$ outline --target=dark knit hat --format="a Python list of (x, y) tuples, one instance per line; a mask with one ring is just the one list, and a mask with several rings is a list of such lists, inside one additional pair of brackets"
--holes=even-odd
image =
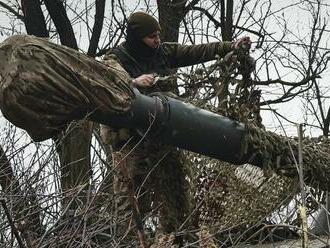
[(133, 32), (136, 37), (141, 39), (152, 33), (156, 31), (160, 31), (161, 29), (158, 21), (152, 16), (144, 12), (139, 11), (132, 14), (130, 16), (128, 20), (128, 24), (127, 28), (128, 32)]

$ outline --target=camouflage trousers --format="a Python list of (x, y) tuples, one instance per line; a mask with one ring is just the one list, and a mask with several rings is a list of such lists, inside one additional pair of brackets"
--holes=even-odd
[[(112, 130), (113, 144), (113, 160), (117, 170), (114, 180), (114, 190), (117, 195), (121, 195), (119, 204), (124, 211), (130, 212), (133, 204), (126, 198), (129, 194), (128, 190), (132, 190), (138, 200), (139, 211), (145, 220), (149, 217), (157, 217), (159, 222), (158, 231), (167, 233), (174, 232), (183, 224), (189, 211), (189, 196), (188, 184), (186, 180), (187, 171), (185, 167), (184, 158), (182, 151), (169, 146), (156, 143), (149, 140), (142, 140), (140, 136), (134, 133), (134, 131), (126, 129), (115, 130), (117, 131)], [(125, 166), (125, 168), (120, 168), (120, 166)], [(153, 220), (149, 219), (149, 223)]]

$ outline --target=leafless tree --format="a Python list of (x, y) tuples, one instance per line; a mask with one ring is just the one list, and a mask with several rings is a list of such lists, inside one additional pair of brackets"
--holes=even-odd
[[(42, 37), (48, 37), (53, 41), (83, 52), (92, 57), (101, 57), (110, 48), (117, 45), (124, 38), (127, 18), (132, 11), (142, 9), (158, 17), (162, 28), (162, 39), (166, 41), (178, 41), (186, 44), (215, 41), (232, 41), (243, 35), (251, 36), (254, 43), (251, 51), (257, 60), (257, 67), (252, 77), (230, 70), (224, 60), (213, 63), (185, 68), (175, 73), (180, 95), (199, 105), (217, 112), (245, 122), (251, 121), (262, 127), (261, 109), (272, 110), (280, 119), (284, 117), (276, 108), (279, 104), (288, 104), (299, 97), (306, 99), (305, 107), (309, 112), (308, 121), (322, 130), (323, 137), (328, 138), (330, 121), (328, 87), (324, 86), (329, 58), (329, 46), (327, 42), (329, 31), (327, 24), (329, 5), (324, 1), (296, 1), (282, 6), (271, 0), (235, 0), (208, 1), (190, 0), (129, 1), (117, 0), (73, 1), (47, 0), (43, 1), (31, 0), (11, 1), (0, 1), (0, 15), (9, 21), (7, 25), (0, 24), (0, 30), (2, 37), (20, 33), (26, 33)], [(83, 121), (70, 124), (60, 137), (56, 137), (53, 141), (40, 144), (31, 142), (28, 137), (19, 130), (6, 123), (1, 136), (0, 163), (1, 206), (0, 241), (8, 247), (67, 246), (117, 246), (137, 242), (136, 237), (129, 237), (134, 231), (134, 227), (127, 227), (125, 236), (116, 234), (121, 223), (127, 223), (126, 217), (118, 207), (118, 201), (111, 187), (114, 171), (112, 165), (108, 137), (101, 131), (98, 125)], [(292, 26), (289, 17), (298, 11), (305, 14), (304, 24), (308, 24), (308, 31)], [(157, 213), (150, 213), (149, 226), (146, 231), (151, 241), (157, 223)], [(193, 237), (186, 242), (194, 242), (207, 234), (207, 230), (198, 237)], [(206, 161), (190, 154), (191, 161)], [(167, 235), (162, 242), (172, 241), (173, 237)], [(155, 242), (161, 247), (161, 238)], [(186, 234), (190, 230), (180, 230)], [(191, 215), (196, 214), (197, 206)], [(242, 235), (236, 240), (243, 240)], [(195, 167), (203, 170), (200, 165)], [(211, 164), (208, 160), (204, 164)]]

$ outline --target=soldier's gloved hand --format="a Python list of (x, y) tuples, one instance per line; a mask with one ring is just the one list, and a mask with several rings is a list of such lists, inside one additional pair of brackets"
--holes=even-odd
[(248, 72), (251, 73), (255, 70), (256, 66), (256, 62), (254, 58), (250, 56), (249, 55), (246, 59), (246, 70), (250, 71)]
[(148, 87), (154, 84), (155, 82), (155, 74), (142, 74), (142, 75), (132, 80), (132, 82), (133, 86), (144, 87)]
[(252, 41), (251, 43), (250, 37), (246, 36), (245, 36), (241, 38), (240, 38), (234, 42), (232, 44), (232, 48), (233, 50), (242, 49), (248, 51), (250, 49), (251, 45)]
[(227, 65), (236, 63), (237, 61), (237, 55), (233, 52), (235, 51), (232, 51), (228, 53), (224, 56), (223, 60)]

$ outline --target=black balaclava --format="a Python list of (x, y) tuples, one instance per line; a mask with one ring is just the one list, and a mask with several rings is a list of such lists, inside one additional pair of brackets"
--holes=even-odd
[(135, 12), (129, 17), (127, 26), (126, 47), (133, 56), (138, 59), (149, 58), (153, 56), (156, 53), (157, 49), (152, 48), (145, 44), (142, 39), (148, 35), (156, 31), (160, 31), (161, 30), (160, 26), (158, 22), (155, 18), (148, 14), (143, 12)]

